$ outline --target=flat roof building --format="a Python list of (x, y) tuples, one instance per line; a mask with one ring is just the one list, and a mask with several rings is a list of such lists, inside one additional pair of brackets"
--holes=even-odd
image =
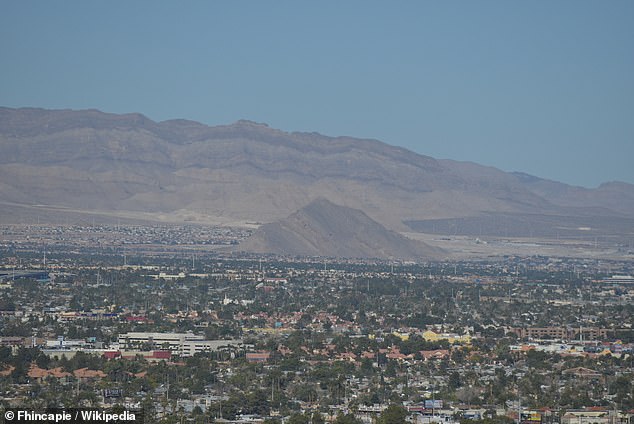
[(181, 356), (185, 357), (192, 356), (199, 352), (212, 351), (216, 351), (223, 347), (233, 346), (236, 347), (243, 344), (242, 339), (222, 340), (205, 340), (204, 336), (191, 333), (167, 333), (145, 332), (130, 332), (119, 335), (118, 342), (121, 348), (129, 350), (134, 349), (148, 350), (161, 349), (169, 350)]

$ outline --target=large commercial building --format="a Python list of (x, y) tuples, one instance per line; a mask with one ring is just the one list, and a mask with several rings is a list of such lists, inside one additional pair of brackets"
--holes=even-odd
[(604, 328), (588, 327), (528, 327), (526, 328), (515, 328), (511, 330), (518, 335), (518, 337), (523, 339), (525, 338), (539, 340), (605, 340), (608, 336), (609, 330)]
[(145, 350), (163, 349), (168, 350), (183, 357), (193, 356), (196, 352), (215, 351), (225, 347), (240, 347), (243, 343), (241, 339), (223, 340), (205, 340), (203, 336), (190, 333), (165, 333), (143, 332), (131, 332), (119, 335), (118, 340), (121, 349), (130, 350), (138, 349)]

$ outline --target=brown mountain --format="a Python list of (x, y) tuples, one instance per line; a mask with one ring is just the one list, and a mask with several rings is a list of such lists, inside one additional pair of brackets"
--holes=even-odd
[[(569, 223), (629, 235), (629, 220), (634, 218), (634, 186), (623, 183), (612, 183), (593, 189), (574, 187), (520, 174), (513, 174), (475, 164), (436, 159), (376, 141), (346, 137), (328, 137), (314, 133), (288, 133), (249, 121), (213, 127), (186, 120), (155, 122), (139, 114), (115, 115), (92, 110), (84, 111), (0, 108), (0, 222), (33, 222), (36, 216), (40, 219), (90, 215), (161, 221), (237, 224), (248, 222), (265, 223), (283, 219), (320, 196), (340, 205), (361, 210), (371, 218), (392, 230), (461, 233), (486, 235), (489, 228), (499, 232), (501, 220), (508, 227), (522, 222), (521, 235), (528, 235), (542, 224), (544, 215), (554, 230)], [(616, 216), (624, 222), (617, 230), (608, 228)]]
[(250, 238), (240, 244), (239, 249), (247, 252), (280, 254), (284, 255), (359, 258), (375, 258), (388, 259), (393, 258), (426, 260), (437, 259), (446, 256), (443, 251), (420, 242), (409, 239), (393, 231), (388, 230), (359, 210), (337, 205), (325, 199), (317, 199), (288, 217), (276, 222), (262, 225)]

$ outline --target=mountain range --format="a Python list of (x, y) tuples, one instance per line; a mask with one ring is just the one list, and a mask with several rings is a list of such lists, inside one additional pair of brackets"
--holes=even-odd
[(326, 199), (334, 204), (360, 211), (370, 219), (392, 231), (476, 235), (552, 236), (579, 233), (631, 239), (634, 226), (634, 185), (612, 181), (593, 189), (572, 186), (521, 173), (510, 173), (473, 163), (436, 159), (374, 140), (326, 136), (315, 133), (288, 133), (251, 120), (213, 127), (187, 120), (153, 121), (140, 114), (109, 114), (94, 110), (60, 110), (0, 108), (0, 223), (22, 222), (37, 216), (42, 218), (73, 214), (80, 216), (98, 215), (148, 221), (257, 226), (285, 219), (317, 199)]

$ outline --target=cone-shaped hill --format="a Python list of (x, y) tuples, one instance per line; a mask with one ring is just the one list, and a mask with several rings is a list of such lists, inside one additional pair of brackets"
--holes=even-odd
[(321, 197), (284, 219), (261, 226), (251, 237), (240, 244), (240, 250), (248, 252), (277, 254), (299, 256), (318, 256), (348, 258), (412, 259), (423, 260), (437, 259), (445, 255), (442, 250), (408, 238), (386, 228), (370, 218), (360, 210), (337, 205)]

